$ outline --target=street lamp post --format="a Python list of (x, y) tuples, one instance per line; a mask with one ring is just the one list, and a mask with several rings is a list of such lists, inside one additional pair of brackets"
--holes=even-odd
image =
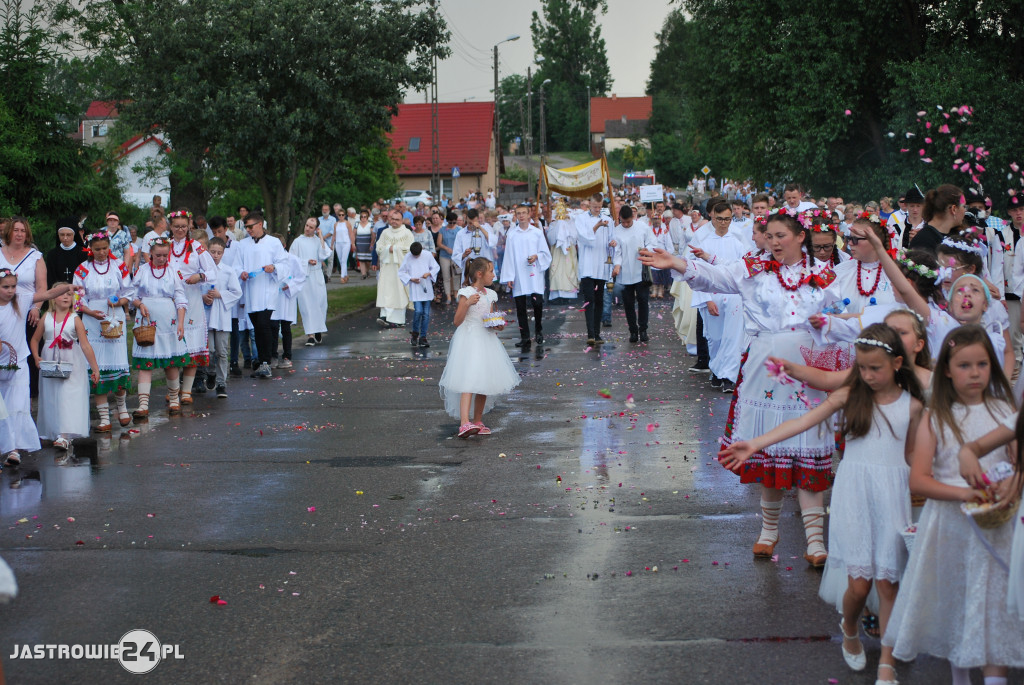
[(517, 40), (521, 37), (517, 34), (513, 34), (493, 46), (494, 93), (494, 150), (495, 154), (494, 167), (494, 190), (496, 197), (500, 195), (500, 122), (498, 101), (499, 91), (498, 52), (498, 46), (503, 43)]

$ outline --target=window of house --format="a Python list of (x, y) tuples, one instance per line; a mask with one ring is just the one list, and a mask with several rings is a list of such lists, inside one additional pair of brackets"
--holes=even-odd
[(411, 152), (415, 152), (420, 150), (420, 137), (414, 137), (410, 139), (408, 150)]
[(91, 128), (92, 133), (92, 137), (97, 137), (100, 135), (99, 131), (101, 126), (93, 124)]

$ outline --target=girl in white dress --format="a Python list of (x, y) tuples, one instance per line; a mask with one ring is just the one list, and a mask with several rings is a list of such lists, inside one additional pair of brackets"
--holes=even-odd
[(492, 313), (498, 294), (489, 288), (495, 278), (493, 263), (487, 258), (476, 258), (466, 262), (464, 286), (458, 293), (458, 303), (454, 321), (457, 327), (450, 344), (447, 362), (439, 383), (447, 414), (460, 419), (459, 438), (466, 438), (473, 434), (489, 435), (492, 431), (482, 423), (482, 415), (493, 407), (496, 396), (507, 394), (522, 381), (496, 332), (504, 329), (504, 325), (488, 328), (483, 320)]
[[(906, 572), (883, 641), (883, 650), (891, 649), (897, 660), (912, 660), (921, 652), (949, 660), (955, 685), (970, 684), (969, 669), (982, 666), (987, 683), (1006, 683), (1007, 666), (1024, 666), (1024, 623), (1007, 611), (1008, 575), (1000, 562), (1010, 557), (1013, 522), (991, 529), (976, 529), (960, 509), (961, 502), (984, 502), (988, 496), (984, 490), (973, 488), (961, 477), (958, 455), (963, 445), (984, 436), (1014, 412), (1011, 390), (985, 329), (968, 324), (949, 333), (943, 342), (933, 379), (932, 398), (920, 424), (911, 463), (910, 491), (927, 497)], [(984, 471), (1009, 458), (1004, 449), (983, 456), (979, 464)]]
[[(718, 455), (724, 466), (735, 469), (758, 450), (822, 423), (839, 410), (843, 412), (839, 431), (847, 438), (845, 454), (836, 473), (831, 502), (830, 553), (819, 593), (824, 600), (837, 606), (842, 613), (843, 657), (851, 668), (858, 672), (866, 667), (866, 657), (858, 636), (859, 620), (873, 583), (878, 590), (880, 626), (885, 631), (906, 557), (906, 549), (900, 533), (911, 524), (908, 478), (908, 461), (923, 408), (921, 388), (912, 364), (904, 363), (907, 357), (900, 335), (884, 324), (873, 324), (854, 341), (856, 356), (847, 381), (821, 404), (798, 419), (792, 419), (757, 438), (733, 443)], [(879, 667), (894, 668), (891, 653)]]
[[(1019, 413), (1005, 418), (1001, 425), (979, 438), (964, 445), (958, 455), (961, 475), (970, 486), (976, 489), (987, 489), (998, 506), (1018, 507), (1014, 519), (1014, 533), (1009, 562), (1007, 605), (1010, 615), (1024, 621), (1024, 513), (1018, 508), (1024, 484), (1024, 421)], [(1016, 460), (1014, 476), (995, 484), (989, 482), (981, 465), (981, 457), (1012, 442), (1016, 439)]]
[[(131, 287), (128, 268), (125, 263), (109, 253), (109, 239), (104, 231), (86, 237), (92, 257), (78, 266), (74, 275), (74, 285), (83, 288), (80, 310), (86, 333), (97, 356), (99, 380), (94, 382), (93, 390), (99, 421), (95, 431), (102, 433), (111, 431), (108, 395), (114, 393), (119, 423), (124, 427), (132, 421), (127, 408), (127, 393), (131, 383), (127, 346), (127, 325), (124, 309)], [(115, 338), (103, 337), (102, 332), (103, 321), (108, 321), (108, 326), (121, 327), (120, 335)]]
[(193, 215), (187, 210), (179, 210), (168, 214), (172, 238), (169, 266), (182, 284), (188, 302), (184, 328), (186, 352), (190, 355), (190, 360), (182, 370), (180, 389), (180, 404), (185, 405), (193, 404), (192, 390), (198, 368), (205, 368), (209, 365), (208, 328), (203, 300), (204, 293), (216, 285), (217, 270), (213, 259), (203, 246), (189, 237), (189, 228)]
[[(17, 466), (22, 462), (19, 450), (34, 451), (40, 448), (38, 431), (32, 419), (28, 361), (30, 354), (25, 332), (27, 311), (20, 306), (16, 274), (10, 269), (0, 267), (0, 343), (0, 393), (9, 416), (0, 422), (0, 453), (5, 454), (3, 466)], [(72, 291), (72, 285), (60, 284), (51, 289), (34, 295), (29, 301), (42, 301)]]
[[(304, 331), (307, 336), (306, 346), (312, 346), (322, 341), (322, 334), (326, 332), (327, 292), (323, 277), (322, 263), (329, 257), (331, 253), (320, 232), (317, 219), (313, 217), (306, 220), (302, 236), (295, 237), (288, 251), (300, 260), (306, 273), (305, 284), (297, 297), (298, 310), (301, 316)], [(347, 232), (347, 224), (342, 220), (335, 228)], [(343, 282), (348, 277), (344, 275)], [(345, 260), (348, 256), (346, 249)]]
[(133, 279), (131, 297), (136, 310), (135, 327), (151, 323), (155, 325), (155, 343), (149, 346), (142, 346), (135, 340), (133, 350), (133, 367), (138, 370), (139, 408), (133, 414), (134, 418), (141, 420), (148, 417), (153, 368), (163, 368), (167, 379), (169, 410), (170, 415), (181, 414), (179, 394), (180, 384), (179, 369), (192, 365), (192, 356), (188, 351), (185, 339), (185, 320), (188, 303), (181, 277), (168, 265), (172, 242), (165, 237), (152, 240), (149, 252), (149, 263), (141, 267)]
[[(41, 376), (37, 420), (38, 433), (41, 438), (52, 440), (55, 448), (65, 450), (71, 447), (70, 439), (86, 436), (89, 432), (89, 381), (95, 384), (100, 382), (99, 365), (82, 320), (73, 312), (73, 295), (69, 292), (51, 300), (49, 311), (43, 315), (43, 325), (38, 327), (31, 341), (32, 354), (41, 368), (40, 361), (57, 361), (72, 364), (71, 375), (65, 379)], [(41, 340), (43, 344), (41, 356), (37, 351)]]

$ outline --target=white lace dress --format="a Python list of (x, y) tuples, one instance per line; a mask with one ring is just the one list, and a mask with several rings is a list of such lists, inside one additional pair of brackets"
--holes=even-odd
[[(447, 362), (439, 383), (441, 396), (444, 400), (447, 413), (453, 417), (460, 418), (460, 396), (464, 393), (487, 395), (484, 413), (492, 408), (497, 396), (507, 394), (521, 382), (519, 375), (495, 331), (484, 327), (481, 319), (490, 314), (493, 303), (497, 301), (497, 293), (490, 289), (484, 289), (478, 302), (470, 307), (463, 322), (457, 329), (451, 339)], [(469, 297), (478, 292), (473, 286), (467, 286), (458, 291), (458, 297)]]
[[(1024, 623), (1007, 610), (1008, 574), (993, 558), (961, 510), (959, 502), (929, 499), (924, 507), (912, 552), (883, 642), (893, 647), (896, 658), (909, 662), (921, 652), (947, 659), (955, 666), (963, 668), (979, 667), (987, 664), (1019, 667), (1024, 665)], [(1005, 403), (992, 402), (993, 417), (984, 405), (954, 405), (954, 421), (961, 431), (964, 442), (974, 440), (991, 431), (1013, 411)], [(933, 475), (939, 482), (966, 488), (966, 483), (960, 476), (957, 455), (960, 444), (946, 427), (937, 432), (938, 444), (933, 464)], [(1013, 523), (1009, 522), (998, 528), (981, 530), (986, 541), (1005, 562), (1010, 558)], [(980, 459), (982, 469), (987, 470), (996, 462), (1009, 460), (1006, 450), (1001, 448)]]
[(848, 577), (898, 582), (908, 559), (901, 532), (911, 525), (909, 471), (904, 452), (910, 417), (911, 396), (905, 390), (895, 402), (875, 407), (870, 432), (865, 436), (848, 440), (843, 458), (837, 468), (832, 492), (828, 550), (829, 554), (818, 595), (842, 612), (842, 599), (848, 584)]

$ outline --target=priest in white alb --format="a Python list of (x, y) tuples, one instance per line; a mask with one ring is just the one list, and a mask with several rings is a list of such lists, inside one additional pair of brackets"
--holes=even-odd
[(388, 216), (388, 227), (382, 231), (375, 245), (379, 263), (379, 270), (376, 305), (382, 309), (377, 323), (383, 327), (394, 328), (405, 325), (407, 307), (410, 302), (406, 288), (399, 278), (398, 271), (415, 238), (411, 230), (403, 224), (403, 215), (394, 209)]

